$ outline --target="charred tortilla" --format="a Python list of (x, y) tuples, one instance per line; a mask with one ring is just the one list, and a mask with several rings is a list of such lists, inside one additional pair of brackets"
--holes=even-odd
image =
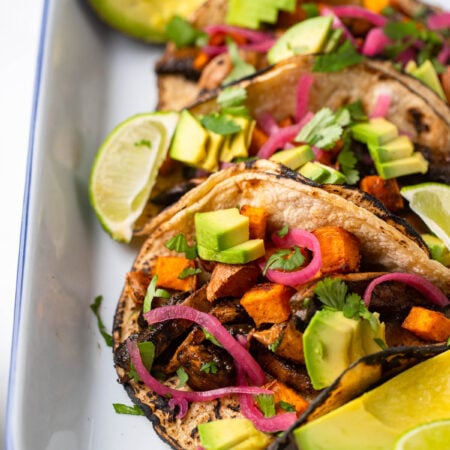
[[(247, 165), (242, 164), (214, 174), (172, 206), (153, 219), (148, 228), (149, 236), (140, 251), (130, 271), (150, 276), (158, 256), (174, 254), (164, 244), (181, 231), (190, 243), (194, 237), (194, 213), (234, 207), (240, 205), (263, 206), (268, 212), (268, 232), (275, 231), (286, 225), (290, 227), (311, 230), (327, 225), (340, 226), (355, 235), (361, 243), (362, 257), (376, 264), (380, 271), (399, 271), (419, 274), (436, 284), (448, 295), (450, 291), (450, 270), (435, 261), (430, 260), (419, 237), (405, 222), (391, 215), (374, 199), (355, 190), (342, 187), (323, 188), (293, 172), (273, 163), (261, 160)], [(237, 399), (233, 396), (205, 403), (192, 403), (184, 419), (176, 418), (176, 412), (169, 408), (167, 398), (156, 395), (143, 384), (129, 377), (129, 359), (124, 342), (127, 338), (138, 339), (138, 333), (147, 333), (145, 339), (155, 332), (141, 327), (143, 319), (141, 315), (142, 304), (135, 297), (140, 295), (127, 279), (115, 316), (113, 333), (115, 362), (119, 379), (133, 400), (142, 407), (160, 437), (174, 448), (184, 449), (195, 448), (198, 444), (197, 425), (202, 422), (229, 417), (239, 417), (241, 413)], [(211, 311), (212, 305), (206, 300), (205, 285), (180, 300), (185, 304), (205, 312)], [(183, 333), (185, 324), (177, 323), (164, 329), (161, 339)], [(177, 382), (176, 375), (166, 382), (174, 386)]]

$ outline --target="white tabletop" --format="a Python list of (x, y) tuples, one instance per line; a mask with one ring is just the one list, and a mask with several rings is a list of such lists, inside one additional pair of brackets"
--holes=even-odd
[[(28, 147), (29, 131), (34, 89), (35, 73), (43, 0), (17, 0), (13, 2), (0, 0), (1, 9), (4, 13), (0, 15), (0, 126), (1, 133), (0, 174), (0, 202), (2, 209), (0, 224), (0, 435), (4, 436), (5, 412), (9, 370), (10, 353), (14, 311), (14, 305), (23, 195)], [(3, 437), (0, 442), (0, 449), (4, 447)]]

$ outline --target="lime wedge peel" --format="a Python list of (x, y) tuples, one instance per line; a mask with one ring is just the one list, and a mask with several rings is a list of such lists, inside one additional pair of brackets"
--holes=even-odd
[(409, 430), (400, 436), (395, 445), (393, 450), (432, 450), (449, 448), (448, 446), (450, 442), (450, 418), (448, 419), (438, 420), (422, 424)]
[(441, 239), (450, 251), (450, 186), (443, 183), (429, 182), (409, 186), (406, 186), (401, 189), (401, 194), (405, 199), (409, 201), (410, 208), (417, 214), (435, 235)]
[(178, 119), (178, 112), (158, 112), (139, 114), (132, 116), (117, 126), (107, 137), (100, 147), (95, 158), (91, 173), (89, 188), (90, 201), (103, 228), (117, 241), (129, 242), (133, 234), (133, 225), (144, 209), (156, 180), (158, 172), (166, 156)]

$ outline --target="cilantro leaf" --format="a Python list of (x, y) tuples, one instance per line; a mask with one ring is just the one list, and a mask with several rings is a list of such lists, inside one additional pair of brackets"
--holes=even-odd
[(215, 345), (219, 347), (223, 347), (218, 341), (215, 337), (215, 336), (210, 333), (210, 332), (205, 329), (202, 329), (206, 339), (213, 343)]
[(350, 41), (345, 41), (335, 52), (319, 55), (315, 60), (313, 68), (313, 72), (337, 72), (342, 70), (347, 67), (357, 64), (363, 61), (364, 57), (356, 51), (355, 47), (351, 43)]
[(256, 396), (257, 403), (260, 410), (261, 410), (265, 417), (273, 417), (275, 414), (275, 407), (274, 396), (271, 394), (261, 394)]
[(179, 367), (176, 372), (179, 379), (178, 382), (177, 387), (183, 387), (187, 382), (189, 378), (188, 374), (186, 372), (183, 367)]
[(185, 47), (196, 44), (198, 40), (203, 38), (207, 34), (198, 30), (191, 25), (188, 21), (181, 17), (176, 14), (168, 23), (166, 27), (165, 32), (167, 39), (173, 41), (178, 48)]
[[(150, 372), (152, 367), (155, 355), (155, 345), (149, 341), (141, 342), (137, 344), (142, 361), (146, 369)], [(131, 362), (130, 372), (129, 370), (129, 376), (134, 379), (139, 381), (140, 378), (135, 368)]]
[(209, 374), (210, 373), (216, 374), (218, 371), (217, 365), (214, 362), (210, 361), (212, 362), (205, 363), (201, 366), (200, 370), (205, 372)]
[(191, 246), (188, 244), (186, 238), (183, 233), (179, 233), (168, 241), (166, 242), (165, 246), (170, 250), (176, 251), (180, 253), (184, 253), (187, 259), (196, 259), (197, 255), (196, 245)]
[(403, 22), (395, 21), (389, 21), (383, 28), (384, 34), (391, 39), (395, 41), (398, 41), (406, 38), (410, 39), (419, 37), (419, 30), (416, 22), (412, 21)]
[(113, 403), (113, 407), (115, 412), (119, 414), (135, 415), (139, 415), (143, 416), (145, 415), (143, 411), (138, 405), (134, 405), (130, 406), (124, 404), (118, 403)]
[(277, 234), (279, 237), (283, 237), (287, 235), (289, 231), (289, 229), (288, 225), (284, 225), (278, 232), (277, 230)]
[(113, 342), (112, 337), (112, 335), (108, 333), (104, 324), (101, 318), (99, 310), (102, 302), (103, 301), (103, 297), (101, 296), (97, 296), (94, 301), (94, 303), (90, 305), (90, 307), (97, 319), (97, 323), (100, 334), (103, 336), (105, 342), (108, 347), (112, 347)]
[(241, 86), (231, 86), (222, 90), (219, 94), (217, 98), (217, 102), (221, 108), (227, 108), (231, 107), (242, 106), (247, 98), (247, 92), (245, 88)]
[(226, 78), (223, 82), (223, 84), (227, 84), (231, 82), (245, 77), (251, 75), (256, 72), (256, 69), (251, 65), (245, 62), (241, 57), (237, 46), (235, 42), (228, 40), (227, 46), (233, 67), (232, 71)]
[(287, 402), (281, 400), (278, 402), (278, 406), (284, 410), (288, 412), (295, 412), (295, 407), (291, 404)]
[(264, 276), (269, 269), (291, 271), (297, 269), (303, 265), (305, 258), (301, 252), (298, 246), (294, 246), (293, 251), (289, 248), (279, 250), (272, 254), (267, 261), (263, 271)]
[(282, 333), (275, 341), (268, 345), (269, 350), (275, 353), (278, 348), (280, 345), (283, 338), (284, 333)]
[(216, 112), (211, 114), (203, 116), (200, 120), (201, 124), (207, 129), (221, 135), (228, 135), (236, 133), (241, 130), (241, 126), (235, 122), (225, 115)]
[(356, 167), (358, 160), (351, 148), (351, 132), (347, 128), (343, 134), (343, 146), (337, 157), (337, 161), (339, 164), (340, 169), (345, 176), (347, 184), (356, 184), (359, 180), (359, 173)]
[(202, 272), (199, 268), (188, 267), (184, 269), (183, 269), (178, 276), (179, 279), (184, 279), (194, 275), (199, 274)]
[(322, 303), (327, 306), (335, 310), (342, 310), (344, 306), (347, 293), (347, 286), (342, 280), (329, 278), (325, 278), (318, 282), (314, 292)]

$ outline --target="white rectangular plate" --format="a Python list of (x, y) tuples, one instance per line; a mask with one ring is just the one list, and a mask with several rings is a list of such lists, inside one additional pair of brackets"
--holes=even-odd
[[(152, 66), (163, 49), (133, 41), (105, 28), (92, 15), (82, 0), (47, 0), (45, 4), (40, 58), (38, 63), (35, 110), (27, 175), (27, 191), (24, 208), (13, 342), (13, 352), (7, 416), (6, 442), (8, 450), (72, 450), (146, 448), (155, 450), (168, 448), (155, 434), (147, 418), (115, 414), (112, 403), (131, 403), (122, 387), (117, 383), (111, 349), (106, 346), (98, 331), (96, 320), (89, 307), (98, 295), (103, 295), (102, 315), (109, 330), (126, 273), (134, 258), (138, 248), (113, 242), (100, 228), (88, 201), (88, 184), (90, 168), (98, 146), (112, 128), (127, 117), (139, 112), (152, 111), (156, 103), (156, 82)], [(447, 0), (433, 1), (444, 6)]]

